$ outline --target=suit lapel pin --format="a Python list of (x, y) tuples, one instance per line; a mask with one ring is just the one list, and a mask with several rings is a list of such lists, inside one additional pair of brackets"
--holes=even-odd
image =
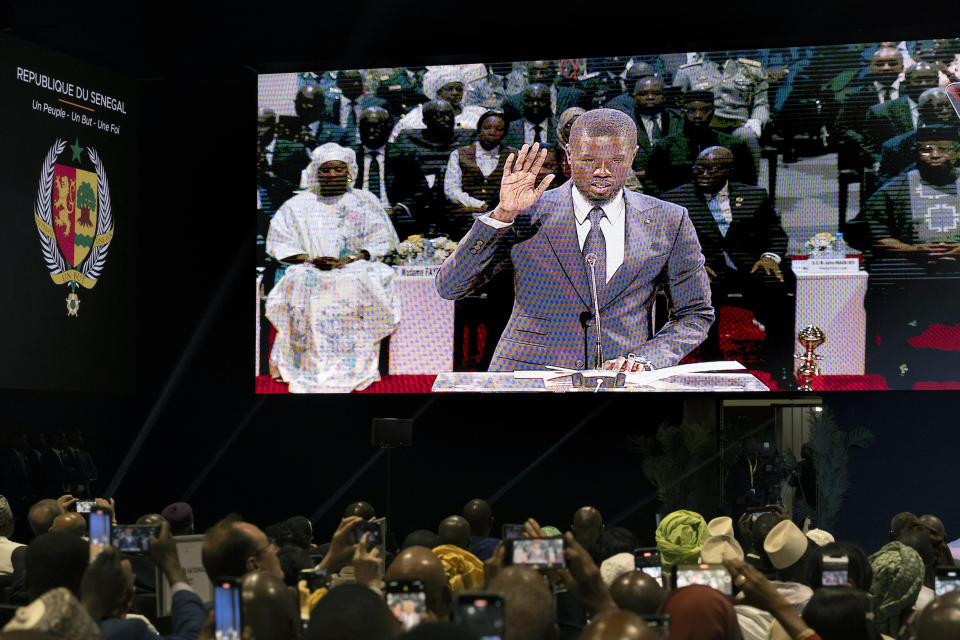
[(644, 223), (647, 224), (652, 222), (654, 220), (651, 218), (646, 218), (645, 220), (644, 218)]

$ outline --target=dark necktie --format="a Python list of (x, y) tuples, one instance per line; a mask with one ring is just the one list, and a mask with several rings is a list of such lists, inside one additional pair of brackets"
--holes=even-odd
[(368, 172), (368, 190), (372, 193), (379, 199), (381, 195), (381, 184), (380, 167), (378, 159), (378, 154), (375, 152), (370, 152), (370, 160)]
[(589, 217), (591, 227), (584, 242), (583, 249), (588, 278), (590, 278), (591, 270), (590, 264), (586, 262), (586, 256), (592, 253), (596, 255), (597, 259), (595, 268), (597, 281), (597, 290), (598, 298), (606, 281), (606, 252), (605, 239), (599, 223), (605, 216), (604, 210), (598, 206), (590, 210)]
[(658, 142), (662, 137), (662, 131), (660, 125), (659, 125), (657, 116), (652, 116), (652, 138), (651, 142), (654, 143)]
[(541, 135), (542, 127), (538, 124), (533, 126), (533, 143), (541, 142), (542, 144)]

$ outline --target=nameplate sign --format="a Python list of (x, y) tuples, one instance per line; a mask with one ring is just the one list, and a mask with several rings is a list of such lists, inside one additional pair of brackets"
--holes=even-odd
[(420, 277), (434, 277), (440, 269), (440, 264), (433, 264), (431, 265), (399, 265), (394, 267), (394, 268), (400, 276)]
[(796, 260), (792, 260), (792, 270), (797, 275), (833, 275), (858, 273), (860, 270), (860, 261), (856, 258), (844, 258), (842, 259), (818, 259)]

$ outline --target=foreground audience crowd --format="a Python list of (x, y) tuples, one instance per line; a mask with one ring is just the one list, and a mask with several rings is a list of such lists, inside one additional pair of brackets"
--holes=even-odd
[[(411, 531), (398, 545), (389, 529), (385, 538), (386, 558), (365, 532), (357, 543), (355, 528), (377, 515), (366, 501), (350, 504), (330, 541), (315, 545), (310, 520), (300, 515), (262, 529), (231, 514), (205, 531), (202, 547), (203, 569), (212, 582), (232, 577), (241, 585), (243, 639), (309, 639), (473, 638), (472, 632), (451, 622), (454, 599), (458, 594), (492, 592), (504, 598), (506, 640), (597, 639), (748, 640), (769, 638), (843, 640), (891, 638), (934, 640), (960, 637), (960, 591), (933, 597), (935, 566), (953, 565), (942, 521), (931, 515), (896, 514), (891, 521), (890, 542), (870, 555), (854, 542), (838, 541), (820, 528), (803, 533), (777, 506), (757, 517), (704, 519), (700, 514), (680, 510), (665, 516), (655, 531), (666, 587), (634, 565), (638, 539), (624, 527), (605, 526), (599, 510), (585, 506), (574, 513), (570, 529), (562, 535), (566, 568), (540, 571), (505, 562), (505, 544), (492, 535), (494, 520), (490, 506), (479, 498), (466, 504), (461, 514), (443, 518), (436, 530)], [(6, 499), (0, 496), (0, 574), (6, 623), (0, 638), (156, 638), (160, 627), (163, 637), (184, 640), (225, 637), (214, 632), (215, 613), (194, 592), (178, 554), (175, 536), (194, 533), (191, 506), (178, 502), (136, 521), (159, 526), (159, 535), (150, 537), (148, 555), (127, 557), (110, 546), (91, 561), (84, 516), (71, 510), (76, 500), (68, 495), (32, 504), (27, 517), (35, 537), (26, 546), (10, 540), (14, 516)], [(385, 581), (418, 580), (423, 583), (427, 606), (418, 626), (404, 632), (403, 612), (390, 610), (384, 600)], [(668, 577), (674, 566), (697, 563), (723, 563), (735, 588), (733, 597), (702, 584), (670, 589)], [(156, 568), (169, 584), (171, 617), (149, 619), (134, 611), (135, 593), (154, 590)], [(825, 555), (848, 557), (848, 584), (839, 587), (821, 585)], [(559, 530), (530, 519), (523, 524), (522, 538), (562, 537)], [(302, 570), (322, 569), (330, 579), (313, 591), (304, 587)], [(647, 624), (656, 615), (669, 617), (669, 635)], [(97, 500), (98, 508), (116, 518), (113, 501)]]

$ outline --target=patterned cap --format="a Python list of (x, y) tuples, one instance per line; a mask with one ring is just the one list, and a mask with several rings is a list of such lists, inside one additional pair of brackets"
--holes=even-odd
[(3, 628), (4, 632), (27, 630), (44, 633), (67, 640), (94, 640), (100, 637), (98, 627), (74, 595), (66, 588), (60, 587), (47, 592), (26, 606), (17, 609), (12, 620)]
[(4, 496), (0, 495), (0, 527), (6, 527), (15, 520), (9, 503)]

